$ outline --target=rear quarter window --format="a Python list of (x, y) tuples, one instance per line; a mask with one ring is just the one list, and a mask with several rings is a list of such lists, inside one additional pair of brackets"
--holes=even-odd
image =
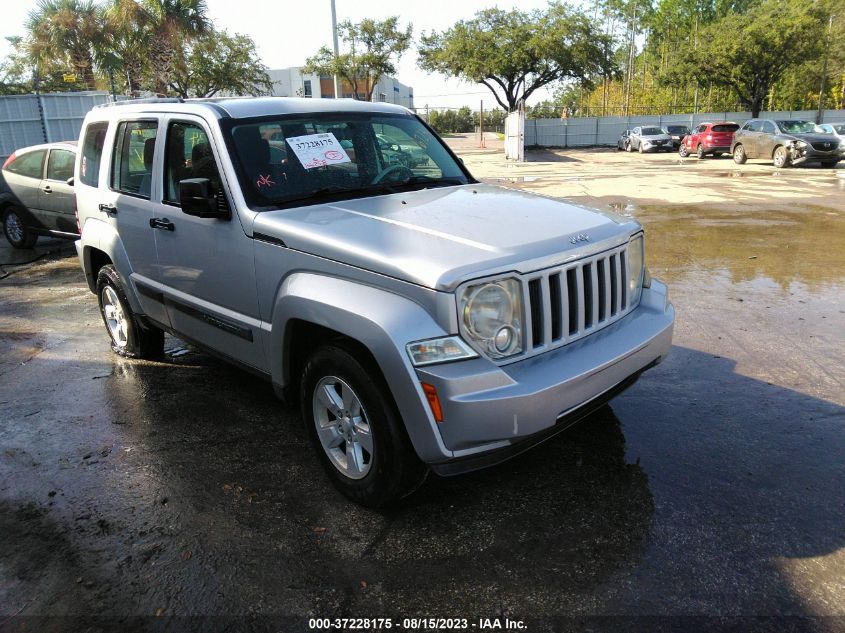
[(104, 122), (89, 124), (85, 131), (81, 150), (80, 173), (79, 181), (86, 185), (95, 187), (98, 185), (100, 165), (108, 123)]
[(23, 176), (40, 179), (42, 177), (44, 160), (46, 154), (46, 150), (37, 150), (17, 156), (6, 168), (9, 172)]

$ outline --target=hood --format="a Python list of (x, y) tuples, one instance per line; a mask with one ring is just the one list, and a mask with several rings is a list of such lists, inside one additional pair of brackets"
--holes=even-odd
[(816, 143), (823, 143), (827, 142), (838, 143), (840, 139), (833, 135), (820, 133), (783, 133), (781, 136), (788, 138), (806, 141), (806, 142), (815, 144)]
[(252, 231), (283, 241), (288, 247), (439, 290), (451, 290), (464, 280), (507, 271), (527, 272), (559, 264), (620, 243), (640, 227), (634, 220), (525, 192), (484, 184), (472, 184), (385, 195), (258, 213)]

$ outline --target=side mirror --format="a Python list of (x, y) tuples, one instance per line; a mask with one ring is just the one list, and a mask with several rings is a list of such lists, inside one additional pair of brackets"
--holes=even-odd
[(70, 186), (74, 186), (74, 177), (72, 176), (66, 180), (66, 184)]
[(179, 200), (183, 213), (202, 218), (210, 218), (229, 219), (230, 213), (228, 208), (222, 209), (218, 207), (218, 200), (212, 189), (210, 180), (206, 178), (193, 178), (179, 181)]

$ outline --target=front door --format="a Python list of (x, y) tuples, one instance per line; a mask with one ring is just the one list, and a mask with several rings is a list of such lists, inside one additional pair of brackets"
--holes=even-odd
[(766, 159), (772, 158), (775, 144), (775, 137), (777, 130), (773, 122), (771, 121), (763, 121), (761, 132), (758, 136), (758, 141), (756, 151), (758, 157)]
[(40, 188), (38, 206), (42, 214), (42, 222), (47, 229), (68, 233), (77, 233), (76, 227), (74, 187), (66, 182), (73, 176), (75, 157), (74, 151), (58, 148), (52, 148), (49, 153), (45, 176)]
[(207, 346), (243, 364), (262, 370), (267, 369), (261, 344), (252, 239), (245, 234), (238, 216), (234, 211), (229, 219), (200, 218), (184, 214), (179, 203), (179, 181), (191, 178), (207, 178), (218, 193), (219, 204), (231, 208), (219, 167), (219, 159), (205, 123), (200, 118), (175, 116), (167, 120), (161, 204), (154, 222), (158, 260), (168, 313), (173, 329), (187, 339)]

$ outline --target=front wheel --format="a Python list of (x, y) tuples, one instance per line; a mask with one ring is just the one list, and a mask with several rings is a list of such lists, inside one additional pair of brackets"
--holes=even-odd
[(682, 143), (679, 148), (678, 153), (681, 158), (685, 158), (689, 156), (689, 152), (685, 145), (685, 144)]
[(33, 247), (37, 240), (37, 235), (28, 225), (23, 212), (18, 206), (10, 206), (3, 212), (3, 227), (4, 233), (7, 239), (12, 246), (17, 249), (29, 249)]
[(110, 337), (112, 350), (118, 355), (129, 358), (154, 358), (162, 355), (164, 348), (164, 332), (158, 328), (140, 322), (133, 312), (126, 297), (120, 276), (112, 265), (105, 265), (100, 269), (97, 280), (97, 290), (102, 318)]
[(630, 142), (631, 141), (626, 141), (625, 146), (625, 151), (628, 152), (632, 152), (633, 150), (632, 146)]
[(414, 452), (388, 389), (376, 367), (352, 350), (340, 345), (327, 345), (314, 352), (307, 362), (300, 382), (300, 398), (302, 415), (317, 454), (334, 485), (351, 500), (368, 507), (381, 507), (410, 494), (423, 482), (427, 471)]
[(735, 163), (740, 165), (744, 164), (747, 160), (747, 156), (743, 147), (743, 146), (738, 144), (734, 147), (733, 154), (733, 159)]
[(644, 150), (642, 142), (640, 142), (640, 143), (638, 146), (638, 150), (640, 154), (644, 154)]
[(702, 144), (698, 144), (697, 149), (696, 147), (696, 152), (698, 159), (704, 159), (706, 155)]
[(775, 149), (773, 157), (773, 163), (776, 168), (785, 168), (789, 167), (790, 163), (790, 159), (786, 147), (780, 146)]

